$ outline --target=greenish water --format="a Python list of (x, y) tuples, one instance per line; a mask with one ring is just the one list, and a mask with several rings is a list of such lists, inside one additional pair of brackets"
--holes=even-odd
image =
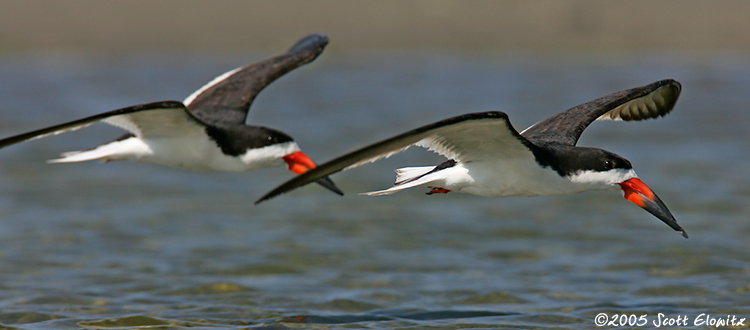
[[(461, 195), (427, 196), (419, 188), (384, 197), (362, 197), (356, 193), (390, 187), (396, 167), (437, 164), (442, 158), (418, 149), (332, 177), (348, 195), (340, 198), (313, 184), (255, 207), (253, 201), (292, 175), (281, 167), (245, 173), (205, 173), (133, 163), (44, 164), (62, 152), (90, 147), (121, 135), (119, 130), (103, 125), (0, 150), (0, 329), (99, 328), (444, 329), (531, 328), (602, 329), (594, 324), (597, 314), (646, 316), (648, 324), (620, 327), (653, 329), (660, 313), (673, 319), (684, 315), (690, 322), (675, 328), (707, 328), (696, 323), (700, 316), (750, 318), (750, 103), (750, 60), (729, 55), (687, 57), (671, 54), (615, 57), (516, 57), (452, 53), (441, 55), (419, 53), (329, 54), (271, 85), (255, 103), (249, 121), (281, 129), (294, 137), (309, 156), (322, 162), (358, 147), (427, 123), (466, 112), (504, 110), (519, 130), (554, 113), (605, 94), (671, 77), (683, 83), (683, 93), (674, 113), (662, 119), (640, 123), (594, 123), (579, 144), (604, 148), (630, 159), (643, 181), (656, 191), (691, 237), (687, 240), (616, 193), (594, 192), (571, 196), (497, 199)], [(218, 57), (153, 54), (126, 58), (54, 56), (5, 57), (0, 62), (0, 135), (6, 136), (116, 108), (158, 100), (182, 99), (221, 72), (264, 58), (257, 54)]]

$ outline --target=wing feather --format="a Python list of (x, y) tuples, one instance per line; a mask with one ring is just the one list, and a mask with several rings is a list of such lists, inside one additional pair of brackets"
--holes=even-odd
[(240, 125), (245, 123), (247, 114), (252, 103), (259, 93), (267, 86), (287, 73), (314, 60), (324, 49), (328, 42), (328, 36), (321, 34), (314, 34), (306, 37), (297, 42), (290, 50), (283, 54), (243, 67), (232, 70), (217, 77), (186, 98), (184, 103), (193, 115), (208, 123), (216, 123)]
[(672, 81), (672, 83), (664, 84), (657, 88), (652, 92), (642, 97), (636, 98), (620, 105), (613, 109), (602, 114), (597, 120), (634, 121), (656, 118), (667, 115), (673, 108), (679, 96), (681, 90), (681, 86), (677, 81)]
[[(191, 116), (186, 110), (182, 103), (175, 101), (164, 101), (133, 106), (119, 109), (64, 123), (28, 132), (5, 138), (0, 140), (0, 148), (2, 148), (29, 140), (38, 139), (80, 129), (101, 121), (125, 129), (136, 135), (142, 135), (146, 132), (153, 130), (152, 125), (144, 124), (146, 120), (139, 120), (150, 117), (154, 118), (167, 116), (171, 118), (180, 117), (184, 120), (191, 121), (200, 125), (199, 121)], [(141, 123), (145, 127), (137, 127)]]
[(185, 107), (181, 105), (175, 107), (154, 109), (147, 111), (140, 111), (109, 117), (101, 121), (107, 124), (121, 128), (128, 131), (141, 138), (187, 137), (194, 136), (201, 136), (206, 135), (205, 127), (207, 125), (189, 113)]
[(454, 117), (421, 127), (346, 154), (321, 165), (282, 184), (259, 199), (256, 204), (343, 170), (349, 169), (394, 155), (414, 145), (422, 147), (458, 161), (473, 161), (501, 157), (517, 157), (521, 155), (531, 155), (531, 150), (533, 146), (516, 131), (509, 122), (506, 114), (502, 112), (484, 112), (470, 114)]
[(533, 143), (559, 143), (574, 146), (585, 129), (589, 125), (595, 120), (637, 121), (661, 117), (672, 111), (681, 91), (680, 83), (672, 79), (666, 79), (643, 86), (617, 92), (577, 106), (557, 114), (535, 124), (520, 133)]

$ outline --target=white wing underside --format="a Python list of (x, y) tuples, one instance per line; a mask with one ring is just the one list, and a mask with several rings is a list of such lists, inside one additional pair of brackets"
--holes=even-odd
[(524, 145), (515, 133), (515, 130), (505, 118), (485, 118), (483, 119), (463, 121), (452, 125), (443, 126), (410, 136), (405, 137), (398, 141), (394, 141), (392, 148), (376, 156), (361, 160), (344, 168), (346, 170), (389, 157), (405, 150), (412, 146), (421, 147), (450, 159), (465, 163), (477, 161), (498, 160), (527, 156), (533, 156), (529, 148)]
[(105, 123), (125, 130), (140, 138), (157, 138), (180, 137), (205, 135), (205, 126), (197, 121), (182, 108), (171, 108), (167, 109), (160, 109), (138, 112), (110, 117), (101, 121)]
[[(90, 149), (62, 153), (61, 158), (48, 161), (50, 163), (60, 163), (77, 162), (93, 160), (111, 160), (136, 158), (153, 153), (147, 140), (164, 139), (188, 139), (192, 137), (205, 136), (205, 126), (190, 116), (182, 106), (173, 108), (159, 108), (111, 116), (99, 121), (112, 126), (120, 128), (133, 134), (136, 138), (112, 141)], [(46, 134), (35, 137), (36, 139), (51, 135), (55, 135), (76, 130), (92, 125), (95, 121)]]
[(120, 128), (131, 133), (140, 138), (159, 137), (174, 137), (190, 135), (191, 136), (205, 134), (205, 126), (187, 113), (184, 108), (158, 108), (137, 112), (112, 116), (100, 120), (82, 123), (78, 125), (65, 127), (29, 138), (28, 140), (35, 140), (57, 135), (82, 129), (92, 125), (98, 122), (102, 122), (112, 126)]
[(404, 151), (408, 149), (412, 146), (418, 142), (413, 143), (399, 149), (390, 151), (389, 152), (359, 161), (343, 168), (344, 171), (377, 161), (381, 159), (388, 158), (394, 155)]

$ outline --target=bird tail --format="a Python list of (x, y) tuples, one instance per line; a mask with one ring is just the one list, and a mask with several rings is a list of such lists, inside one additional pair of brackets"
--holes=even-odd
[(78, 151), (64, 152), (66, 153), (61, 154), (60, 158), (48, 160), (47, 163), (65, 163), (80, 162), (94, 160), (100, 160), (105, 161), (114, 154), (111, 148), (106, 148), (104, 144), (99, 146), (91, 149), (89, 149)]
[(129, 158), (126, 156), (135, 155), (134, 151), (142, 148), (144, 144), (139, 139), (127, 138), (122, 140), (117, 140), (94, 147), (94, 148), (63, 153), (60, 158), (48, 160), (47, 163), (65, 163), (80, 162), (94, 160), (100, 160), (104, 162), (112, 160), (119, 160)]
[(387, 195), (395, 193), (399, 191), (417, 186), (424, 185), (434, 180), (431, 178), (427, 178), (424, 176), (435, 169), (435, 166), (425, 166), (421, 167), (410, 167), (400, 168), (394, 171), (397, 173), (396, 181), (393, 187), (383, 190), (362, 193), (359, 195), (374, 196)]

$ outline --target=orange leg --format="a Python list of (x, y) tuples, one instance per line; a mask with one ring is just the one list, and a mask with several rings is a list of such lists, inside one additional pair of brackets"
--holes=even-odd
[(432, 189), (427, 193), (425, 194), (430, 195), (437, 193), (442, 194), (446, 194), (451, 191), (451, 190), (439, 187), (432, 187)]

